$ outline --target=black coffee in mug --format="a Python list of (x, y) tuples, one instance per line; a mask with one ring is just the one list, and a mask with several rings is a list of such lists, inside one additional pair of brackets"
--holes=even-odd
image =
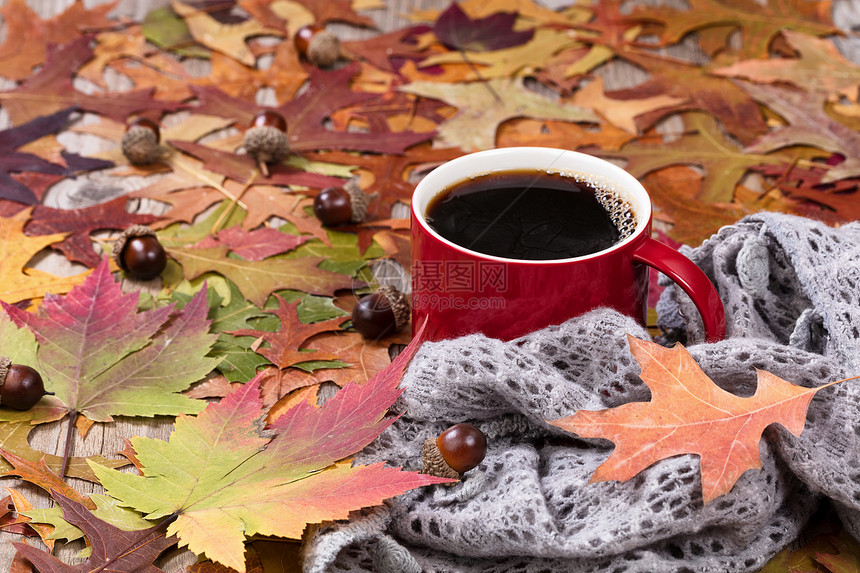
[(473, 251), (504, 258), (528, 260), (546, 260), (579, 257), (606, 249), (632, 233), (636, 221), (628, 204), (608, 190), (599, 188), (583, 180), (569, 176), (530, 170), (492, 173), (472, 178), (444, 190), (429, 202), (426, 212), (428, 223), (438, 234), (456, 244)]

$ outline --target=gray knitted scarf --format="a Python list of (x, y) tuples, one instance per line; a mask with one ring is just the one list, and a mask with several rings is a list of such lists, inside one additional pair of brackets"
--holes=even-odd
[[(660, 461), (627, 482), (588, 483), (593, 471), (612, 451), (611, 442), (579, 439), (546, 423), (580, 409), (595, 410), (650, 398), (629, 350), (625, 334), (647, 339), (648, 334), (632, 320), (613, 311), (602, 309), (507, 343), (477, 335), (423, 345), (401, 382), (406, 389), (394, 409), (405, 414), (357, 458), (357, 464), (385, 461), (419, 471), (421, 444), (452, 424), (468, 420), (487, 433), (490, 446), (485, 461), (454, 487), (434, 486), (410, 492), (378, 508), (355, 513), (349, 521), (324, 526), (309, 542), (305, 563), (306, 573), (372, 571), (381, 573), (460, 572), (502, 573), (605, 572), (742, 572), (759, 570), (778, 551), (796, 540), (813, 512), (828, 499), (851, 534), (860, 537), (860, 382), (848, 382), (820, 391), (810, 405), (805, 430), (799, 439), (777, 424), (769, 427), (760, 443), (762, 469), (746, 471), (731, 492), (703, 506), (697, 456), (683, 455)], [(657, 307), (662, 328), (685, 336), (691, 354), (709, 377), (726, 390), (745, 396), (754, 393), (756, 367), (799, 385), (812, 387), (860, 372), (860, 223), (834, 229), (803, 218), (761, 213), (726, 228), (688, 255), (713, 279), (725, 304), (729, 327), (727, 341), (705, 345), (698, 315), (685, 295), (670, 285)]]

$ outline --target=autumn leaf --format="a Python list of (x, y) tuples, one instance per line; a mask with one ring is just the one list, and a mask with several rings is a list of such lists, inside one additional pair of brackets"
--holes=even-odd
[(819, 91), (829, 94), (843, 93), (848, 97), (853, 98), (860, 80), (860, 68), (849, 61), (842, 55), (830, 40), (817, 38), (785, 29), (782, 34), (790, 46), (800, 54), (797, 58), (771, 58), (741, 61), (732, 65), (710, 70), (714, 74), (724, 76), (749, 79), (761, 83), (790, 83), (804, 90)]
[(313, 14), (315, 22), (321, 25), (331, 22), (349, 23), (358, 26), (370, 28), (375, 28), (376, 26), (372, 18), (357, 13), (353, 8), (353, 0), (328, 0), (324, 2), (320, 2), (316, 0), (295, 0), (299, 3)]
[(9, 114), (14, 124), (20, 125), (42, 115), (48, 115), (73, 106), (123, 122), (134, 112), (143, 111), (174, 110), (180, 107), (179, 103), (156, 101), (151, 98), (154, 88), (144, 88), (123, 92), (113, 92), (109, 94), (85, 94), (75, 89), (72, 82), (72, 76), (79, 67), (93, 56), (88, 37), (82, 37), (67, 44), (50, 46), (44, 66), (15, 89), (7, 91), (0, 91), (0, 103)]
[(237, 24), (223, 24), (204, 11), (174, 0), (171, 4), (174, 11), (184, 19), (192, 37), (201, 44), (213, 50), (224, 54), (247, 66), (254, 66), (256, 60), (247, 44), (247, 39), (257, 36), (283, 36), (283, 30), (268, 28), (252, 18)]
[(400, 62), (407, 59), (418, 61), (424, 57), (427, 48), (417, 41), (416, 36), (429, 32), (431, 27), (419, 25), (376, 36), (363, 40), (342, 42), (342, 50), (351, 57), (369, 62), (379, 69), (394, 72)]
[(650, 402), (633, 402), (602, 411), (579, 411), (571, 416), (550, 423), (584, 438), (606, 438), (616, 443), (613, 452), (593, 473), (591, 483), (610, 480), (626, 481), (661, 459), (684, 454), (694, 454), (700, 457), (703, 500), (705, 504), (729, 492), (745, 470), (760, 469), (759, 444), (764, 429), (772, 423), (779, 423), (798, 437), (805, 424), (807, 408), (816, 392), (837, 382), (814, 388), (796, 386), (765, 371), (757, 370), (758, 388), (752, 397), (740, 397), (723, 390), (712, 382), (694, 361), (687, 350), (680, 343), (670, 349), (628, 335), (631, 352), (642, 368), (641, 377), (652, 392)]
[[(23, 478), (35, 484), (33, 476), (39, 473), (31, 467), (27, 468), (26, 464), (43, 464), (44, 468), (59, 472), (63, 462), (62, 457), (45, 453), (31, 447), (27, 439), (35, 427), (28, 421), (11, 421), (0, 423), (0, 453), (6, 461), (0, 461), (0, 470), (5, 475), (18, 475), (24, 477), (26, 472), (29, 477)], [(94, 482), (96, 478), (86, 461), (86, 457), (71, 457), (68, 462), (66, 476)], [(100, 455), (89, 458), (109, 467), (117, 468), (129, 465), (126, 460), (111, 460)], [(52, 487), (42, 487), (49, 492)], [(15, 460), (21, 460), (17, 464)]]
[(760, 85), (742, 81), (742, 86), (750, 95), (786, 120), (789, 125), (775, 130), (757, 139), (744, 149), (749, 153), (768, 153), (778, 149), (798, 145), (812, 146), (833, 153), (842, 154), (846, 159), (838, 164), (830, 166), (820, 183), (830, 183), (839, 179), (860, 176), (860, 134), (831, 118), (824, 110), (826, 95), (819, 92), (810, 92), (771, 85)]
[(79, 262), (91, 268), (97, 266), (102, 257), (93, 250), (90, 233), (100, 230), (122, 230), (135, 224), (146, 225), (157, 219), (154, 215), (129, 213), (126, 209), (127, 198), (123, 196), (104, 203), (79, 209), (60, 209), (39, 205), (34, 208), (31, 218), (24, 227), (25, 235), (35, 236), (59, 233), (70, 233), (64, 240), (50, 246), (60, 251), (71, 261)]
[(746, 58), (767, 57), (771, 43), (777, 34), (795, 30), (809, 35), (826, 36), (839, 33), (832, 22), (827, 3), (809, 2), (802, 0), (769, 0), (760, 3), (751, 1), (725, 2), (718, 0), (690, 0), (688, 9), (681, 10), (667, 6), (657, 6), (641, 7), (633, 11), (630, 18), (645, 22), (659, 22), (664, 25), (662, 36), (664, 44), (675, 44), (691, 32), (715, 26), (729, 26), (741, 28), (743, 41), (740, 51), (741, 56)]
[(599, 118), (592, 110), (572, 105), (563, 105), (552, 101), (526, 88), (521, 80), (503, 79), (486, 82), (502, 99), (501, 103), (488, 99), (485, 87), (479, 83), (443, 84), (428, 82), (415, 82), (402, 86), (400, 90), (420, 96), (442, 100), (458, 108), (458, 113), (440, 126), (436, 141), (441, 145), (469, 150), (489, 149), (494, 147), (496, 133), (499, 124), (511, 118), (528, 117), (582, 122), (599, 123)]
[(685, 122), (691, 131), (672, 141), (645, 142), (641, 139), (627, 144), (618, 152), (592, 150), (594, 154), (606, 157), (623, 158), (627, 160), (626, 170), (639, 179), (656, 170), (674, 165), (699, 165), (706, 170), (698, 200), (710, 203), (730, 203), (733, 198), (735, 186), (747, 171), (762, 164), (787, 163), (788, 159), (772, 156), (748, 154), (726, 139), (712, 117), (698, 112), (685, 114)]
[(632, 134), (637, 134), (639, 130), (635, 120), (639, 116), (655, 110), (670, 108), (676, 108), (687, 100), (666, 95), (657, 95), (650, 97), (640, 97), (636, 99), (614, 99), (607, 96), (604, 92), (602, 79), (598, 77), (593, 81), (577, 91), (571, 102), (584, 108), (590, 107), (614, 125)]
[(26, 171), (57, 175), (67, 175), (71, 172), (64, 166), (49, 162), (38, 156), (16, 150), (30, 142), (59, 131), (66, 126), (75, 108), (71, 107), (50, 115), (36, 118), (20, 126), (0, 131), (0, 197), (28, 205), (35, 205), (38, 201), (36, 194), (25, 185), (10, 176), (10, 173)]
[(467, 51), (485, 51), (502, 49), (523, 44), (531, 40), (534, 34), (534, 29), (520, 30), (513, 29), (518, 15), (514, 12), (499, 12), (483, 18), (472, 18), (466, 14), (457, 2), (453, 3), (436, 18), (433, 28), (433, 32), (440, 41), (449, 48)]
[(493, 51), (477, 51), (449, 52), (429, 56), (419, 63), (420, 67), (425, 68), (439, 65), (470, 62), (479, 67), (464, 77), (465, 80), (509, 78), (530, 73), (539, 68), (554, 55), (579, 43), (566, 31), (542, 28), (536, 31), (533, 38), (527, 43)]
[(215, 247), (221, 245), (227, 246), (230, 251), (248, 261), (260, 261), (266, 258), (293, 250), (311, 238), (310, 237), (294, 235), (282, 232), (270, 227), (259, 228), (252, 231), (245, 231), (239, 226), (235, 226), (220, 231), (213, 236), (208, 237), (194, 245), (197, 248)]
[[(205, 169), (243, 183), (250, 181), (257, 167), (256, 161), (247, 154), (239, 154), (223, 151), (193, 142), (183, 141), (169, 141), (170, 145), (203, 161)], [(295, 185), (321, 189), (330, 186), (338, 186), (344, 183), (340, 179), (298, 169), (282, 164), (273, 164), (269, 166), (271, 176), (265, 177), (258, 175), (256, 182), (283, 185)]]
[(88, 278), (65, 296), (49, 295), (34, 315), (3, 302), (3, 308), (16, 323), (33, 331), (38, 342), (38, 369), (45, 380), (46, 388), (54, 392), (71, 413), (79, 412), (92, 421), (107, 422), (115, 415), (137, 416), (174, 415), (180, 412), (198, 412), (203, 404), (177, 394), (210, 372), (217, 362), (207, 356), (215, 337), (208, 334), (205, 295), (200, 295), (176, 314), (170, 306), (137, 313), (138, 293), (124, 294), (109, 273), (108, 260), (104, 260)]
[(221, 246), (204, 249), (184, 248), (168, 248), (169, 254), (181, 263), (186, 278), (190, 280), (208, 272), (216, 272), (226, 277), (236, 284), (246, 298), (258, 306), (263, 306), (268, 296), (276, 290), (285, 289), (292, 289), (315, 294), (330, 295), (341, 289), (349, 289), (361, 284), (355, 282), (348, 276), (319, 268), (318, 265), (324, 260), (320, 257), (304, 257), (293, 259), (274, 257), (258, 262), (250, 262), (227, 257), (228, 247)]
[(66, 234), (56, 234), (33, 237), (26, 237), (23, 232), (24, 226), (29, 219), (30, 210), (24, 210), (10, 218), (0, 218), (0, 299), (5, 303), (12, 303), (42, 297), (47, 293), (64, 293), (84, 280), (86, 273), (68, 277), (55, 276), (26, 266), (32, 257), (44, 248), (66, 239)]
[(646, 69), (651, 76), (647, 81), (632, 88), (611, 91), (607, 97), (636, 100), (642, 98), (665, 96), (680, 98), (687, 102), (670, 109), (663, 108), (651, 113), (644, 113), (637, 125), (641, 128), (650, 127), (669, 111), (696, 110), (708, 112), (724, 125), (727, 131), (745, 143), (767, 132), (768, 128), (756, 103), (747, 93), (725, 78), (711, 74), (708, 69), (665, 56), (657, 56), (646, 51), (627, 49), (618, 54), (622, 59)]
[(363, 383), (371, 378), (390, 363), (389, 349), (392, 344), (408, 342), (408, 335), (401, 333), (393, 337), (386, 337), (381, 340), (367, 341), (359, 333), (343, 331), (320, 334), (310, 339), (307, 344), (307, 348), (332, 354), (348, 364), (345, 368), (323, 368), (308, 372), (293, 368), (279, 372), (278, 384), (280, 395), (295, 389), (328, 381), (342, 387), (351, 382)]
[(217, 86), (221, 90), (235, 98), (253, 101), (258, 90), (271, 87), (278, 102), (286, 102), (293, 98), (308, 78), (308, 74), (301, 65), (293, 42), (285, 41), (278, 45), (271, 66), (264, 70), (249, 67), (230, 57), (215, 53), (211, 55), (212, 71), (205, 79), (197, 80), (197, 84)]
[(44, 63), (47, 56), (49, 44), (64, 44), (75, 40), (98, 29), (108, 29), (116, 24), (106, 17), (116, 6), (116, 2), (108, 2), (88, 9), (80, 2), (70, 3), (65, 11), (50, 19), (42, 19), (32, 10), (24, 0), (9, 0), (0, 9), (5, 26), (5, 40), (0, 47), (0, 59), (3, 63), (2, 68), (2, 76), (16, 81), (24, 80), (31, 76), (35, 68)]
[(234, 336), (249, 336), (258, 337), (269, 345), (265, 347), (260, 347), (256, 351), (281, 369), (311, 360), (334, 360), (337, 356), (323, 352), (300, 349), (306, 340), (319, 333), (335, 330), (340, 330), (340, 324), (344, 321), (343, 317), (309, 324), (305, 324), (300, 321), (296, 310), (299, 303), (288, 303), (276, 293), (275, 297), (279, 305), (278, 309), (266, 311), (276, 315), (280, 321), (280, 328), (275, 332), (271, 332), (252, 329), (240, 329), (227, 332)]
[(145, 571), (149, 573), (163, 573), (162, 570), (152, 565), (152, 561), (168, 548), (176, 543), (176, 538), (164, 535), (162, 526), (156, 525), (149, 529), (141, 531), (125, 531), (98, 518), (82, 504), (57, 493), (53, 496), (63, 511), (65, 520), (81, 529), (89, 540), (92, 547), (92, 553), (86, 561), (77, 565), (68, 565), (50, 554), (23, 543), (14, 543), (16, 549), (42, 573), (83, 573), (96, 570), (103, 570), (109, 565), (112, 571)]
[(244, 573), (244, 537), (263, 534), (299, 539), (307, 523), (347, 517), (347, 511), (374, 504), (415, 487), (446, 481), (435, 477), (403, 471), (380, 464), (350, 467), (349, 463), (336, 463), (371, 442), (393, 419), (384, 415), (401, 391), (396, 388), (402, 373), (421, 341), (421, 336), (388, 367), (367, 384), (347, 386), (319, 408), (304, 402), (288, 410), (262, 433), (265, 416), (256, 379), (244, 385), (195, 417), (179, 416), (169, 442), (137, 437), (131, 440), (143, 468), (143, 475), (135, 476), (92, 465), (108, 494), (143, 513), (150, 520), (178, 514), (178, 519), (169, 526), (168, 533), (178, 535), (181, 546)]

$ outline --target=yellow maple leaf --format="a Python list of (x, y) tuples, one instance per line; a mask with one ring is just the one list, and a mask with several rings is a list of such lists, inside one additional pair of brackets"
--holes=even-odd
[(0, 218), (0, 299), (9, 304), (31, 299), (40, 299), (47, 293), (61, 294), (67, 292), (73, 287), (83, 282), (89, 271), (71, 276), (57, 276), (27, 266), (28, 262), (40, 251), (50, 245), (61, 241), (69, 234), (63, 233), (35, 236), (28, 236), (23, 233), (24, 226), (30, 219), (31, 209), (26, 209), (9, 218)]

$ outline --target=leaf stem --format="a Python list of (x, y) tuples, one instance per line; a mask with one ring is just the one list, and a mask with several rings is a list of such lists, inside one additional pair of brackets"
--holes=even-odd
[(72, 443), (74, 436), (74, 430), (78, 414), (77, 410), (72, 409), (70, 412), (68, 425), (66, 435), (66, 439), (62, 461), (61, 469), (59, 474), (61, 479), (65, 477), (69, 462), (72, 450)]
[[(256, 167), (252, 172), (251, 176), (237, 195), (233, 197), (228, 205), (214, 223), (210, 233), (215, 234), (219, 230), (222, 223), (233, 209), (235, 205), (239, 203), (244, 194), (255, 182), (260, 172)], [(261, 162), (261, 166), (266, 164)], [(268, 173), (264, 175), (268, 178)]]
[(499, 105), (503, 104), (501, 97), (482, 75), (477, 67), (462, 48), (458, 47), (457, 49), (465, 62), (490, 93)]

